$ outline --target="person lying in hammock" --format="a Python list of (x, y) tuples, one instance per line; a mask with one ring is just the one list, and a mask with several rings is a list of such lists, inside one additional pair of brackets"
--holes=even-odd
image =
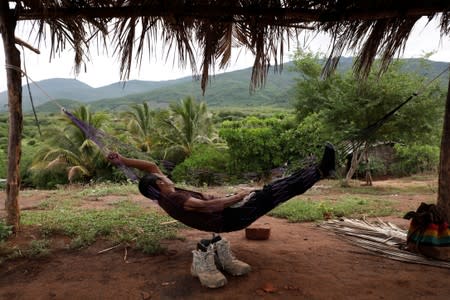
[(115, 165), (123, 165), (127, 167), (136, 168), (146, 173), (139, 181), (139, 190), (144, 196), (153, 200), (173, 218), (190, 227), (203, 231), (216, 233), (236, 231), (247, 227), (256, 220), (280, 204), (296, 196), (305, 192), (321, 179), (328, 177), (335, 171), (335, 151), (331, 143), (326, 143), (322, 160), (319, 164), (315, 163), (309, 166), (296, 171), (291, 175), (266, 185), (261, 189), (251, 191), (247, 190), (228, 197), (217, 197), (175, 187), (174, 183), (165, 175), (155, 163), (148, 161), (126, 158), (117, 153), (113, 152), (108, 155), (108, 160)]
[[(111, 163), (128, 167), (140, 169), (146, 173), (139, 181), (139, 190), (144, 196), (153, 200), (172, 217), (190, 227), (200, 230), (214, 233), (229, 232), (244, 229), (256, 220), (280, 204), (295, 196), (305, 192), (321, 179), (328, 177), (335, 171), (335, 151), (333, 146), (327, 142), (321, 163), (314, 163), (295, 172), (291, 175), (266, 185), (262, 189), (250, 191), (243, 191), (229, 197), (217, 197), (175, 187), (173, 182), (152, 162), (128, 158), (124, 157), (117, 153), (109, 153), (108, 158)], [(252, 269), (248, 264), (235, 258), (230, 249), (229, 242), (217, 235), (212, 240), (203, 239), (197, 245), (197, 249), (192, 251), (193, 255), (193, 261), (191, 267), (191, 273), (194, 277), (198, 277), (202, 285), (211, 288), (217, 288), (225, 285), (227, 281), (225, 277), (216, 267), (236, 276), (247, 274)]]

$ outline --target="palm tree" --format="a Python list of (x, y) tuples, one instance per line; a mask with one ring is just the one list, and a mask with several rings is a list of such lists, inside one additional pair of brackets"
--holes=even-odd
[(141, 104), (130, 105), (132, 110), (125, 113), (130, 119), (127, 125), (128, 130), (131, 135), (130, 137), (137, 146), (140, 149), (145, 152), (150, 152), (155, 143), (155, 138), (156, 134), (155, 130), (154, 113), (150, 109), (148, 103), (145, 102)]
[(197, 103), (192, 97), (187, 97), (179, 102), (170, 104), (169, 108), (170, 112), (170, 116), (164, 120), (165, 128), (160, 133), (162, 139), (166, 145), (172, 148), (181, 148), (185, 155), (188, 156), (192, 153), (193, 148), (195, 144), (204, 143), (210, 143), (213, 130), (211, 115), (208, 113), (206, 103), (204, 102)]
[[(98, 168), (104, 164), (103, 156), (97, 145), (91, 140), (86, 138), (84, 132), (67, 119), (63, 120), (68, 123), (63, 129), (56, 127), (48, 130), (45, 134), (47, 138), (46, 145), (39, 150), (32, 165), (31, 170), (35, 172), (63, 168), (67, 171), (68, 181), (71, 182), (77, 179), (84, 178), (92, 178)], [(85, 123), (100, 129), (107, 118), (106, 114), (94, 114), (85, 106), (81, 106), (72, 113)]]

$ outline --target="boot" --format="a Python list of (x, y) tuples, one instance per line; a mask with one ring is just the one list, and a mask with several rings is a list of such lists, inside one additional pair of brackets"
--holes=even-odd
[(222, 273), (217, 270), (214, 259), (214, 247), (212, 245), (208, 246), (208, 247), (206, 252), (197, 250), (192, 250), (193, 256), (193, 261), (191, 267), (191, 273), (193, 277), (198, 277), (202, 285), (211, 288), (218, 288), (224, 286), (227, 282), (226, 278)]
[(205, 239), (199, 240), (201, 241), (197, 243), (197, 250), (206, 251), (207, 251), (209, 245), (221, 240), (221, 236), (219, 235), (213, 235), (213, 238), (211, 239)]
[(228, 240), (222, 239), (214, 244), (214, 246), (216, 253), (216, 264), (222, 269), (234, 276), (240, 276), (246, 274), (251, 271), (251, 266), (235, 258), (231, 251)]
[(335, 157), (336, 155), (334, 146), (331, 143), (327, 142), (325, 146), (324, 153), (322, 159), (321, 163), (320, 161), (319, 169), (321, 173), (321, 177), (324, 179), (325, 178), (332, 178), (336, 177), (336, 159)]

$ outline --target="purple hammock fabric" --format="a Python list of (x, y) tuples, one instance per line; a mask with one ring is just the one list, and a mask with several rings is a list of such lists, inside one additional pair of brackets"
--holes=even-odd
[[(80, 120), (75, 116), (71, 113), (64, 109), (61, 109), (73, 123), (84, 133), (86, 137), (94, 142), (99, 148), (102, 153), (106, 156), (110, 151), (105, 143), (103, 142), (106, 138), (106, 134), (102, 131)], [(124, 173), (130, 180), (138, 182), (139, 178), (132, 170), (124, 165), (120, 165), (116, 166)]]

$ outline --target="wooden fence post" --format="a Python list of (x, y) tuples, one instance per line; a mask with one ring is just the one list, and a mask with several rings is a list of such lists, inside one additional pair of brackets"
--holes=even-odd
[(0, 1), (0, 31), (2, 35), (5, 55), (5, 63), (7, 79), (9, 114), (8, 149), (8, 160), (5, 207), (7, 214), (6, 222), (13, 227), (14, 232), (19, 231), (20, 221), (20, 211), (18, 203), (18, 198), (20, 187), (20, 169), (19, 169), (21, 153), (21, 141), (23, 125), (21, 75), (21, 64), (20, 53), (15, 45), (15, 29), (17, 21), (13, 13), (9, 7), (9, 1)]

